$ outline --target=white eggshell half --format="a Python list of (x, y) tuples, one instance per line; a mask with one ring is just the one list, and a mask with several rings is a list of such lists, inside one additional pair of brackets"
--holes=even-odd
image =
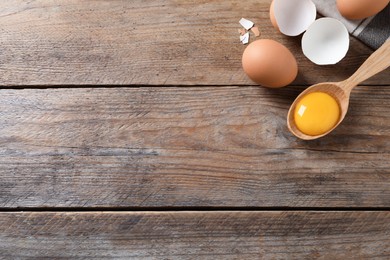
[(316, 18), (316, 8), (314, 3), (310, 0), (274, 0), (274, 15), (280, 31), (284, 34), (290, 36), (296, 36), (302, 33), (313, 23)]
[(339, 21), (333, 18), (321, 18), (312, 23), (302, 37), (302, 49), (305, 56), (314, 63), (320, 65), (326, 65), (335, 64), (344, 58), (349, 48), (349, 35), (345, 26)]

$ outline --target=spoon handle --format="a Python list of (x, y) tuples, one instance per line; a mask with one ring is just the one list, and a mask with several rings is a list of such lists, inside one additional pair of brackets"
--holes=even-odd
[(390, 39), (388, 39), (382, 46), (369, 56), (369, 57), (359, 68), (352, 76), (345, 81), (348, 90), (353, 90), (351, 89), (365, 80), (384, 70), (390, 66)]

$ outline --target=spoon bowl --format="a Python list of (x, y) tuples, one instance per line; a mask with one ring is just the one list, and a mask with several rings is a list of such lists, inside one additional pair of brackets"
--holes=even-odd
[[(324, 83), (320, 83), (312, 86), (308, 88), (299, 95), (291, 106), (289, 110), (287, 115), (288, 121), (287, 125), (289, 129), (293, 134), (301, 139), (306, 140), (311, 140), (319, 138), (326, 135), (338, 126), (344, 118), (347, 112), (349, 104), (349, 100), (350, 92), (345, 91), (342, 87), (339, 82), (328, 82)], [(300, 101), (303, 97), (314, 92), (323, 92), (328, 94), (336, 100), (340, 107), (340, 116), (338, 121), (336, 125), (328, 131), (320, 135), (313, 136), (305, 134), (299, 130), (295, 123), (294, 113), (296, 106)]]
[[(290, 107), (287, 117), (287, 125), (289, 130), (297, 137), (304, 140), (313, 140), (325, 136), (331, 132), (342, 122), (346, 115), (348, 110), (350, 94), (353, 88), (365, 80), (384, 70), (390, 66), (390, 40), (387, 40), (383, 45), (368, 58), (350, 78), (340, 82), (328, 82), (316, 84), (308, 88), (298, 96)], [(319, 135), (308, 135), (300, 131), (296, 125), (294, 117), (294, 111), (299, 101), (305, 96), (314, 92), (321, 92), (326, 93), (333, 97), (338, 102), (340, 110), (340, 114), (339, 119), (335, 126), (326, 132)]]

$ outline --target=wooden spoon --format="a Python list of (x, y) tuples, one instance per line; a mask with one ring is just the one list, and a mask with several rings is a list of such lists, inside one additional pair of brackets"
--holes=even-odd
[[(298, 96), (290, 107), (287, 117), (287, 125), (291, 133), (292, 133), (299, 138), (305, 140), (311, 140), (319, 138), (326, 135), (335, 129), (343, 120), (348, 110), (350, 94), (353, 88), (365, 80), (384, 70), (390, 66), (390, 40), (387, 40), (380, 48), (370, 55), (370, 56), (359, 68), (352, 76), (345, 80), (340, 82), (328, 82), (316, 84), (308, 88)], [(341, 111), (339, 120), (333, 128), (322, 134), (313, 136), (302, 133), (297, 127), (294, 120), (294, 114), (295, 108), (299, 101), (306, 95), (313, 92), (324, 92), (330, 95), (337, 100)]]

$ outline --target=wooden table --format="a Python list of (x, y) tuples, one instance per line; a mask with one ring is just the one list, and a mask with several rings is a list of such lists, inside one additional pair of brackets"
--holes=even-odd
[[(352, 74), (373, 51), (352, 37), (347, 57), (335, 66), (316, 66), (304, 57), (300, 48), (300, 37), (285, 37), (272, 28), (268, 15), (270, 0), (225, 1), (165, 0), (87, 0), (9, 0), (0, 2), (0, 70), (1, 84), (0, 107), (0, 259), (87, 259), (94, 258), (143, 259), (390, 259), (390, 81), (389, 69), (367, 81), (353, 92), (348, 116), (340, 127), (327, 137), (309, 142), (298, 140), (286, 129), (287, 110), (295, 97), (309, 85), (317, 82), (342, 80)], [(253, 20), (261, 30), (261, 37), (274, 39), (286, 45), (295, 55), (299, 64), (299, 75), (292, 85), (281, 89), (267, 89), (256, 85), (247, 78), (241, 67), (241, 56), (245, 46), (239, 43), (238, 20), (243, 17)]]

